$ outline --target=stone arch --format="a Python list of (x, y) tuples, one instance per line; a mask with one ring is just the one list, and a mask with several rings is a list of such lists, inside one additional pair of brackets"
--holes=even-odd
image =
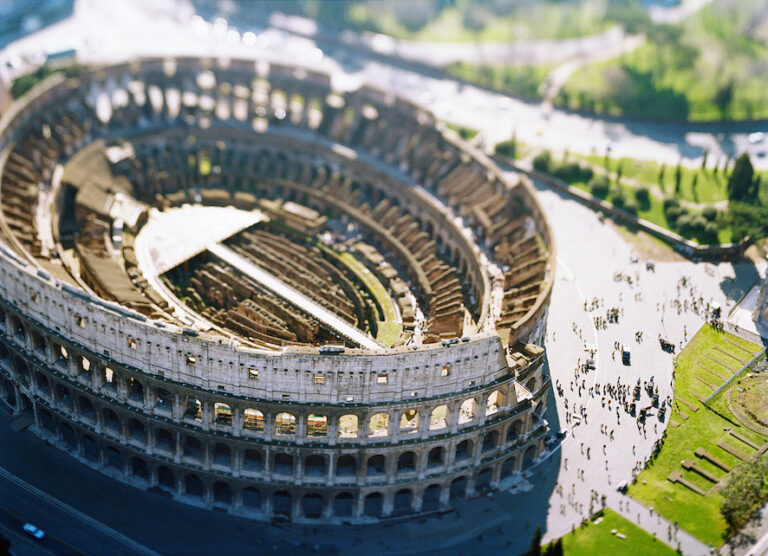
[(435, 469), (441, 467), (445, 464), (445, 452), (444, 448), (440, 446), (436, 446), (430, 450), (428, 454), (427, 465), (428, 469)]
[(10, 330), (17, 342), (22, 345), (26, 345), (26, 330), (21, 320), (15, 315), (11, 313), (10, 320)]
[(41, 409), (39, 412), (40, 423), (42, 428), (46, 431), (52, 434), (56, 434), (56, 423), (51, 413), (45, 409)]
[(253, 408), (245, 408), (243, 416), (243, 427), (247, 430), (260, 433), (264, 431), (264, 416), (261, 411)]
[(174, 454), (176, 450), (176, 443), (175, 434), (163, 428), (159, 428), (154, 430), (154, 445), (155, 449), (169, 454)]
[(451, 483), (449, 496), (451, 501), (461, 500), (465, 498), (467, 493), (467, 487), (468, 481), (466, 477), (463, 476), (455, 478)]
[(99, 460), (100, 454), (99, 446), (94, 438), (86, 434), (81, 437), (80, 442), (80, 452), (83, 457), (90, 461), (95, 462)]
[(231, 407), (227, 404), (220, 402), (214, 402), (214, 423), (221, 426), (231, 426), (232, 422), (232, 412)]
[(275, 420), (275, 434), (282, 436), (291, 436), (295, 435), (296, 429), (296, 418), (292, 413), (283, 412), (276, 415)]
[(30, 385), (31, 376), (27, 362), (21, 358), (14, 358), (15, 363), (14, 367), (21, 383), (26, 386)]
[(257, 450), (246, 449), (243, 458), (242, 467), (244, 471), (253, 472), (261, 472), (263, 465), (263, 457), (261, 452)]
[(534, 462), (537, 456), (537, 449), (535, 445), (530, 445), (525, 451), (523, 457), (523, 468), (527, 468), (531, 466)]
[(511, 456), (504, 461), (501, 467), (500, 475), (502, 479), (511, 476), (516, 471), (516, 467), (517, 461), (515, 456)]
[(110, 446), (104, 449), (104, 462), (105, 466), (109, 468), (113, 468), (122, 471), (123, 469), (123, 458), (121, 453), (115, 448)]
[(121, 431), (121, 427), (120, 420), (117, 414), (113, 410), (109, 408), (105, 408), (102, 413), (103, 424), (103, 428), (108, 432), (113, 435), (119, 435)]
[(440, 506), (441, 485), (437, 484), (430, 484), (424, 491), (422, 495), (422, 511), (428, 512), (429, 511), (436, 511)]
[(254, 487), (249, 486), (243, 489), (241, 493), (242, 500), (243, 506), (248, 508), (260, 510), (262, 503), (261, 491)]
[(484, 453), (491, 451), (498, 447), (499, 441), (499, 433), (496, 429), (488, 432), (484, 435), (483, 440), (481, 451)]
[(212, 462), (216, 465), (226, 467), (230, 467), (232, 463), (232, 455), (231, 450), (229, 446), (221, 442), (217, 442), (214, 446)]
[(367, 465), (367, 476), (383, 476), (386, 472), (386, 459), (384, 455), (377, 454), (372, 456), (368, 458)]
[(396, 492), (393, 499), (393, 515), (398, 516), (407, 515), (412, 513), (413, 499), (413, 491), (410, 489), (401, 489)]
[(182, 452), (184, 457), (192, 460), (198, 463), (202, 462), (203, 452), (203, 447), (201, 441), (193, 436), (186, 435), (183, 437), (182, 448)]
[(83, 396), (78, 399), (78, 409), (80, 416), (90, 423), (96, 423), (96, 413), (93, 405), (89, 399)]
[(273, 492), (272, 499), (273, 515), (286, 516), (291, 516), (292, 508), (292, 498), (290, 492), (283, 490)]
[(430, 419), (429, 430), (441, 430), (447, 428), (448, 424), (448, 409), (447, 405), (443, 404), (438, 406), (432, 411)]
[(77, 438), (75, 433), (72, 427), (67, 424), (62, 423), (60, 426), (60, 433), (62, 441), (69, 451), (73, 451), (77, 446)]
[(408, 451), (403, 453), (398, 457), (397, 468), (397, 473), (403, 473), (412, 472), (416, 470), (417, 458), (416, 453), (412, 451)]
[(144, 386), (140, 381), (133, 377), (128, 377), (128, 400), (133, 402), (137, 404), (143, 404), (144, 400)]
[(473, 398), (468, 398), (462, 402), (459, 412), (458, 425), (464, 425), (472, 423), (475, 419), (477, 415), (477, 401)]
[(273, 473), (281, 475), (292, 476), (294, 471), (294, 459), (293, 455), (286, 453), (278, 453), (274, 455), (273, 464)]
[(408, 409), (401, 414), (399, 425), (399, 430), (401, 434), (409, 434), (418, 432), (419, 422), (419, 417), (417, 409)]
[(144, 424), (138, 420), (134, 418), (130, 418), (128, 422), (128, 435), (131, 441), (136, 442), (142, 444), (146, 444), (147, 434), (146, 429)]
[(486, 400), (486, 416), (492, 415), (498, 412), (504, 404), (504, 397), (502, 392), (499, 388), (490, 393)]
[(327, 436), (327, 427), (328, 421), (326, 416), (317, 414), (310, 414), (307, 418), (307, 435), (313, 437), (322, 437)]
[(511, 442), (518, 439), (521, 435), (523, 424), (522, 420), (518, 419), (511, 424), (508, 429), (506, 439), (507, 442)]
[(475, 485), (476, 490), (482, 492), (486, 491), (490, 489), (493, 475), (493, 468), (489, 466), (481, 470), (478, 474)]
[(306, 457), (304, 468), (304, 473), (305, 477), (324, 477), (326, 472), (326, 460), (325, 456), (317, 454), (313, 454)]
[(174, 397), (166, 389), (158, 388), (155, 392), (156, 402), (154, 408), (156, 412), (167, 415), (171, 415), (173, 411), (173, 403)]
[(389, 415), (385, 413), (378, 413), (370, 417), (369, 424), (369, 437), (384, 437), (389, 436)]
[(474, 442), (469, 439), (465, 439), (459, 443), (456, 447), (454, 460), (456, 463), (467, 462), (471, 461), (474, 457)]
[(35, 385), (39, 394), (46, 398), (50, 398), (51, 392), (50, 384), (49, 380), (47, 376), (40, 372), (35, 372), (34, 377)]
[(228, 484), (221, 481), (216, 481), (213, 486), (213, 499), (214, 503), (229, 505), (232, 503), (232, 489)]
[(175, 476), (172, 470), (165, 466), (160, 466), (157, 470), (157, 478), (159, 486), (174, 492), (176, 491), (176, 485)]
[(352, 516), (354, 509), (354, 498), (352, 494), (348, 492), (343, 492), (336, 495), (333, 502), (333, 511), (335, 516), (340, 517), (348, 517)]
[(336, 464), (336, 477), (353, 477), (356, 473), (356, 459), (354, 455), (345, 454), (338, 457)]
[(324, 504), (323, 496), (318, 493), (309, 493), (304, 496), (302, 502), (303, 513), (306, 518), (317, 518), (322, 516)]
[(135, 477), (145, 480), (145, 481), (149, 479), (149, 469), (147, 463), (142, 459), (135, 456), (131, 458), (130, 464), (131, 470), (131, 474)]
[(74, 408), (70, 392), (66, 387), (61, 384), (58, 384), (56, 390), (57, 405), (65, 409), (68, 413), (72, 413)]
[(383, 507), (383, 494), (379, 492), (372, 492), (365, 497), (364, 502), (364, 515), (372, 517), (379, 517), (382, 515)]
[(341, 438), (358, 438), (358, 417), (352, 413), (340, 416), (338, 424), (338, 436)]
[(202, 498), (204, 494), (204, 488), (202, 480), (196, 475), (192, 474), (187, 474), (184, 479), (184, 494), (190, 496)]
[(31, 335), (32, 348), (40, 355), (45, 355), (47, 348), (47, 341), (45, 336), (41, 332), (32, 327), (30, 337)]

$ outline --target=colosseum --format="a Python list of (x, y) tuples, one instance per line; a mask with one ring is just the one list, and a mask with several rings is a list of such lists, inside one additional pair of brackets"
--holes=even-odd
[(0, 122), (0, 398), (12, 411), (16, 422), (95, 469), (141, 488), (162, 491), (181, 501), (260, 519), (282, 518), (302, 522), (361, 522), (445, 510), (458, 499), (509, 486), (542, 455), (549, 429), (543, 415), (550, 386), (542, 344), (554, 270), (554, 246), (548, 225), (526, 178), (508, 178), (481, 152), (465, 142), (423, 108), (370, 87), (337, 90), (326, 73), (241, 59), (157, 58), (83, 69), (77, 79), (55, 74), (35, 86), (6, 112)]

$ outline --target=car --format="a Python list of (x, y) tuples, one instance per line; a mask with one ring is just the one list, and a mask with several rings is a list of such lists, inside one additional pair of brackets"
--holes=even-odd
[(627, 366), (630, 365), (630, 352), (626, 350), (622, 350), (622, 363)]
[(750, 133), (748, 136), (748, 140), (751, 144), (755, 144), (760, 143), (765, 139), (765, 133), (763, 132), (753, 132), (755, 133)]
[(44, 538), (45, 534), (41, 529), (30, 523), (25, 523), (23, 526), (23, 530), (28, 534), (36, 539), (40, 540), (40, 539)]

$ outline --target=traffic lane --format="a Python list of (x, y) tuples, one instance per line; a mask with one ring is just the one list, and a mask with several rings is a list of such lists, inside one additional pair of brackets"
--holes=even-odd
[(0, 535), (6, 538), (10, 543), (10, 549), (14, 556), (37, 556), (41, 554), (54, 555), (60, 553), (43, 546), (42, 542), (31, 538), (22, 530), (23, 522), (20, 522), (18, 518), (5, 510), (5, 508), (0, 507)]
[(62, 509), (44, 500), (0, 475), (0, 499), (3, 509), (0, 514), (10, 520), (22, 521), (14, 524), (20, 531), (23, 524), (27, 522), (34, 524), (45, 532), (46, 536), (39, 544), (56, 554), (135, 554), (130, 549)]

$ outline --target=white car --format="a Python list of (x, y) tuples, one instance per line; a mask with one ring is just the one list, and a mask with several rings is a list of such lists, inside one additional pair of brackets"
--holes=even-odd
[(33, 537), (39, 540), (45, 537), (45, 533), (41, 529), (30, 523), (25, 523), (23, 526), (23, 530), (28, 534)]
[(751, 144), (755, 144), (760, 143), (764, 140), (765, 136), (765, 132), (753, 132), (755, 133), (750, 133), (748, 136), (748, 140)]

